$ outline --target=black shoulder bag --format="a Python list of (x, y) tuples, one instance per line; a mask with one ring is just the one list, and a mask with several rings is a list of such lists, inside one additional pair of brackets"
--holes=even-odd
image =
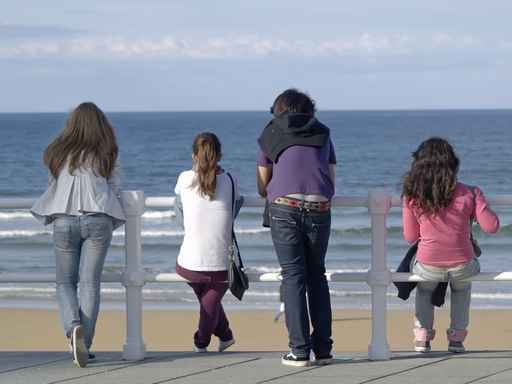
[(230, 179), (232, 188), (232, 214), (233, 218), (232, 231), (232, 243), (229, 250), (228, 273), (228, 280), (230, 292), (241, 301), (244, 293), (249, 287), (249, 280), (245, 272), (234, 230), (235, 210), (235, 190), (234, 181), (231, 175), (228, 172), (227, 175)]

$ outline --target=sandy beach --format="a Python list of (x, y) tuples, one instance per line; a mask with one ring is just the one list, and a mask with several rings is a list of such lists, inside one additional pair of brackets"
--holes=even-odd
[[(0, 351), (61, 351), (67, 349), (66, 340), (62, 333), (58, 312), (54, 310), (30, 309), (0, 309)], [(149, 351), (190, 351), (192, 347), (192, 337), (197, 321), (197, 312), (190, 310), (179, 310), (167, 311), (155, 310), (144, 312), (144, 340)], [(282, 351), (287, 349), (286, 331), (283, 319), (277, 323), (273, 322), (273, 311), (230, 311), (228, 315), (237, 343), (232, 350), (245, 351)], [(472, 350), (495, 350), (510, 349), (512, 332), (512, 310), (473, 310), (466, 347)], [(336, 310), (333, 317), (333, 334), (335, 351), (343, 352), (350, 351), (366, 352), (370, 337), (370, 312), (366, 310)], [(99, 351), (113, 351), (122, 349), (125, 336), (125, 313), (120, 311), (101, 311), (93, 349)], [(410, 351), (412, 347), (412, 334), (411, 330), (413, 313), (407, 310), (389, 310), (388, 325), (388, 341), (393, 351)], [(438, 335), (433, 344), (433, 350), (446, 350), (447, 344), (444, 332), (448, 325), (449, 312), (445, 309), (436, 312), (436, 326)], [(217, 341), (214, 337), (210, 349), (215, 351)]]

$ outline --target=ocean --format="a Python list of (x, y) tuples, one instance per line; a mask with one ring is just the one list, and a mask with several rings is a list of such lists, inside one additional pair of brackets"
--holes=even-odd
[[(411, 154), (422, 140), (434, 135), (446, 138), (453, 144), (461, 161), (459, 180), (468, 184), (480, 186), (487, 195), (512, 194), (512, 160), (509, 146), (512, 141), (512, 110), (434, 110), (428, 111), (321, 111), (318, 118), (330, 127), (338, 161), (336, 184), (336, 195), (366, 196), (370, 188), (381, 188), (399, 196), (401, 179), (410, 164)], [(191, 168), (191, 142), (199, 131), (212, 131), (218, 135), (223, 145), (222, 166), (238, 177), (243, 195), (256, 195), (255, 171), (257, 151), (256, 138), (271, 116), (266, 112), (134, 112), (130, 113), (107, 113), (116, 130), (120, 151), (124, 190), (143, 190), (147, 196), (171, 196), (179, 172)], [(64, 125), (67, 115), (59, 113), (35, 114), (0, 114), (0, 197), (37, 197), (45, 190), (48, 175), (41, 162), (42, 151)], [(0, 272), (55, 272), (50, 228), (39, 225), (26, 210), (0, 210)], [(327, 256), (327, 269), (338, 271), (364, 271), (369, 268), (370, 248), (370, 229), (367, 209), (361, 208), (334, 209), (331, 239)], [(147, 209), (143, 217), (143, 252), (145, 269), (172, 273), (183, 234), (170, 210)], [(278, 271), (278, 265), (268, 230), (261, 226), (261, 210), (245, 208), (236, 223), (236, 230), (245, 264), (248, 268), (259, 271)], [(503, 227), (497, 235), (487, 235), (475, 228), (475, 233), (483, 250), (480, 260), (483, 271), (512, 270), (512, 207), (497, 209)], [(53, 284), (0, 284), (0, 307), (55, 307), (55, 289)], [(147, 283), (144, 288), (145, 308), (195, 308), (196, 299), (189, 287), (182, 283), (162, 284)], [(472, 307), (512, 308), (512, 283), (474, 283)], [(226, 306), (234, 308), (278, 308), (278, 283), (258, 283), (253, 285), (241, 304), (229, 294), (225, 299)], [(334, 307), (368, 308), (370, 304), (369, 287), (362, 283), (330, 283), (332, 299)], [(388, 217), (388, 266), (395, 269), (408, 247), (402, 238), (401, 211), (395, 207)], [(121, 270), (124, 261), (123, 232), (116, 230), (106, 263), (106, 270)], [(123, 307), (124, 289), (120, 284), (104, 284), (102, 288), (103, 306)], [(413, 304), (396, 299), (396, 289), (390, 285), (388, 292), (390, 307), (407, 308)]]

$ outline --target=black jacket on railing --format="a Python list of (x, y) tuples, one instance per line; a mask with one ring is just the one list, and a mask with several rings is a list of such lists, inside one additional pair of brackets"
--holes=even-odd
[[(412, 260), (416, 254), (418, 246), (418, 241), (412, 245), (407, 252), (396, 271), (397, 272), (403, 272), (410, 273), (411, 271), (410, 267)], [(431, 302), (434, 305), (440, 307), (444, 304), (448, 283), (444, 282), (440, 282), (432, 293)], [(398, 294), (397, 296), (403, 300), (407, 300), (409, 298), (410, 294), (415, 288), (417, 284), (416, 282), (394, 282), (394, 284), (398, 290)]]

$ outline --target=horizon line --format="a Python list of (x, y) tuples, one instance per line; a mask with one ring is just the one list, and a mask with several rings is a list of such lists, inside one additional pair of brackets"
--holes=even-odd
[[(330, 109), (332, 108), (317, 110), (317, 113), (328, 112), (422, 112), (437, 111), (441, 112), (458, 111), (512, 111), (512, 107), (484, 107), (480, 108), (458, 107), (441, 107), (439, 108), (398, 108), (366, 109), (362, 108), (346, 109)], [(248, 112), (269, 113), (269, 110), (257, 109), (212, 109), (196, 110), (192, 109), (174, 110), (145, 109), (135, 110), (104, 110), (105, 113), (241, 113)], [(65, 114), (70, 113), (72, 109), (66, 111), (62, 110), (36, 111), (0, 111), (0, 114)]]

